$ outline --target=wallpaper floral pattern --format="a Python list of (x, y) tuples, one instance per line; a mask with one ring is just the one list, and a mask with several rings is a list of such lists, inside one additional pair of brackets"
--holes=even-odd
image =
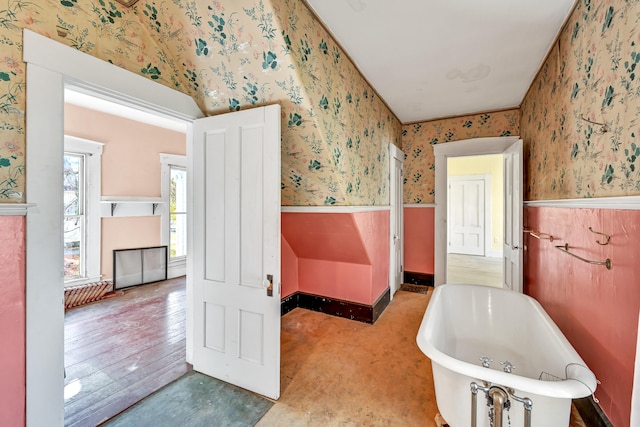
[(402, 147), (405, 154), (404, 187), (404, 202), (411, 204), (424, 204), (433, 203), (435, 198), (435, 159), (431, 145), (472, 138), (519, 135), (519, 109), (513, 109), (489, 113), (478, 114), (405, 125), (402, 130)]
[(521, 125), (527, 163), (527, 198), (535, 200), (634, 195), (640, 195), (640, 78), (638, 65), (640, 61), (640, 2), (620, 0), (581, 0), (535, 80), (521, 107), (522, 119)]
[(401, 124), (361, 76), (346, 56), (300, 0), (245, 0), (237, 1), (164, 0), (141, 0), (129, 9), (109, 0), (46, 0), (39, 2), (20, 0), (0, 0), (0, 101), (0, 198), (23, 200), (25, 164), (24, 149), (25, 66), (21, 59), (22, 28), (28, 28), (77, 49), (191, 95), (207, 114), (217, 114), (276, 102), (282, 105), (282, 204), (289, 205), (376, 205), (388, 203), (388, 143), (401, 143)]

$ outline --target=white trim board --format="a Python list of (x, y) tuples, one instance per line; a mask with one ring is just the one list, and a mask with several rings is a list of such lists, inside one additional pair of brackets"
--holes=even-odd
[(435, 208), (435, 203), (431, 203), (427, 204), (404, 204), (403, 207), (406, 208)]
[(390, 211), (390, 206), (281, 206), (281, 213), (356, 213), (363, 212), (386, 211)]
[(36, 203), (0, 203), (0, 216), (26, 216), (28, 209), (36, 206)]
[(525, 201), (524, 204), (527, 207), (545, 207), (568, 208), (581, 208), (604, 209), (636, 210), (640, 210), (640, 196), (622, 196), (618, 197), (587, 198), (575, 199), (563, 199), (551, 200), (529, 201)]

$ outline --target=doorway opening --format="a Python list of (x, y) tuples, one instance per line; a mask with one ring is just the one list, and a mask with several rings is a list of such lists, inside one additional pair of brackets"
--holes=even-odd
[(503, 282), (502, 254), (504, 221), (503, 210), (504, 203), (503, 154), (477, 156), (449, 157), (447, 167), (448, 192), (447, 215), (448, 236), (447, 247), (447, 282), (452, 283), (473, 283), (501, 287)]
[[(66, 88), (65, 92), (64, 123), (65, 290), (64, 338), (64, 422), (66, 426), (96, 425), (114, 416), (190, 370), (185, 360), (186, 272), (186, 126), (141, 115), (139, 111), (123, 110), (121, 106)], [(80, 306), (84, 300), (93, 303)], [(132, 254), (125, 258), (118, 254)]]
[[(119, 68), (25, 29), (23, 58), (27, 64), (27, 121), (26, 126), (27, 146), (26, 161), (30, 169), (26, 190), (27, 202), (37, 205), (29, 211), (26, 220), (26, 318), (27, 322), (26, 341), (26, 413), (27, 425), (43, 425), (62, 426), (64, 422), (64, 320), (62, 268), (63, 252), (63, 214), (64, 90), (69, 88), (130, 107), (134, 110), (147, 112), (166, 120), (185, 124), (204, 116), (191, 97)], [(189, 318), (187, 314), (187, 348), (189, 348)], [(189, 302), (189, 282), (185, 290)]]
[(451, 158), (497, 154), (502, 154), (503, 158), (504, 190), (503, 196), (504, 228), (502, 262), (502, 269), (503, 287), (517, 291), (522, 293), (522, 185), (523, 157), (522, 140), (516, 136), (500, 137), (477, 138), (446, 143), (433, 146), (435, 158), (435, 216), (434, 225), (435, 229), (434, 248), (434, 284), (438, 286), (449, 282), (448, 271), (448, 253), (449, 229), (447, 220), (449, 196), (448, 179), (448, 160)]

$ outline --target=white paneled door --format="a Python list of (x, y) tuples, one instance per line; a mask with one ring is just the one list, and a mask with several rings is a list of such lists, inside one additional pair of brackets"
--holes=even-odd
[(486, 182), (484, 176), (449, 176), (449, 197), (448, 210), (449, 237), (448, 252), (452, 253), (485, 256), (485, 190)]
[(193, 122), (193, 240), (192, 275), (194, 307), (193, 364), (195, 370), (276, 400), (280, 393), (280, 108), (275, 105), (200, 119)]
[(522, 232), (523, 210), (523, 140), (518, 140), (503, 152), (504, 170), (504, 234), (503, 257), (503, 287), (519, 292), (523, 292), (523, 253)]

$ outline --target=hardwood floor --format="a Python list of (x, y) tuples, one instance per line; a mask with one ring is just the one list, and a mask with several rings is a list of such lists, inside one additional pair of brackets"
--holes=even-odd
[(114, 416), (189, 371), (190, 367), (185, 361), (185, 277), (141, 286), (126, 291), (122, 294), (108, 299), (68, 310), (65, 315), (65, 426), (76, 427), (95, 426)]

